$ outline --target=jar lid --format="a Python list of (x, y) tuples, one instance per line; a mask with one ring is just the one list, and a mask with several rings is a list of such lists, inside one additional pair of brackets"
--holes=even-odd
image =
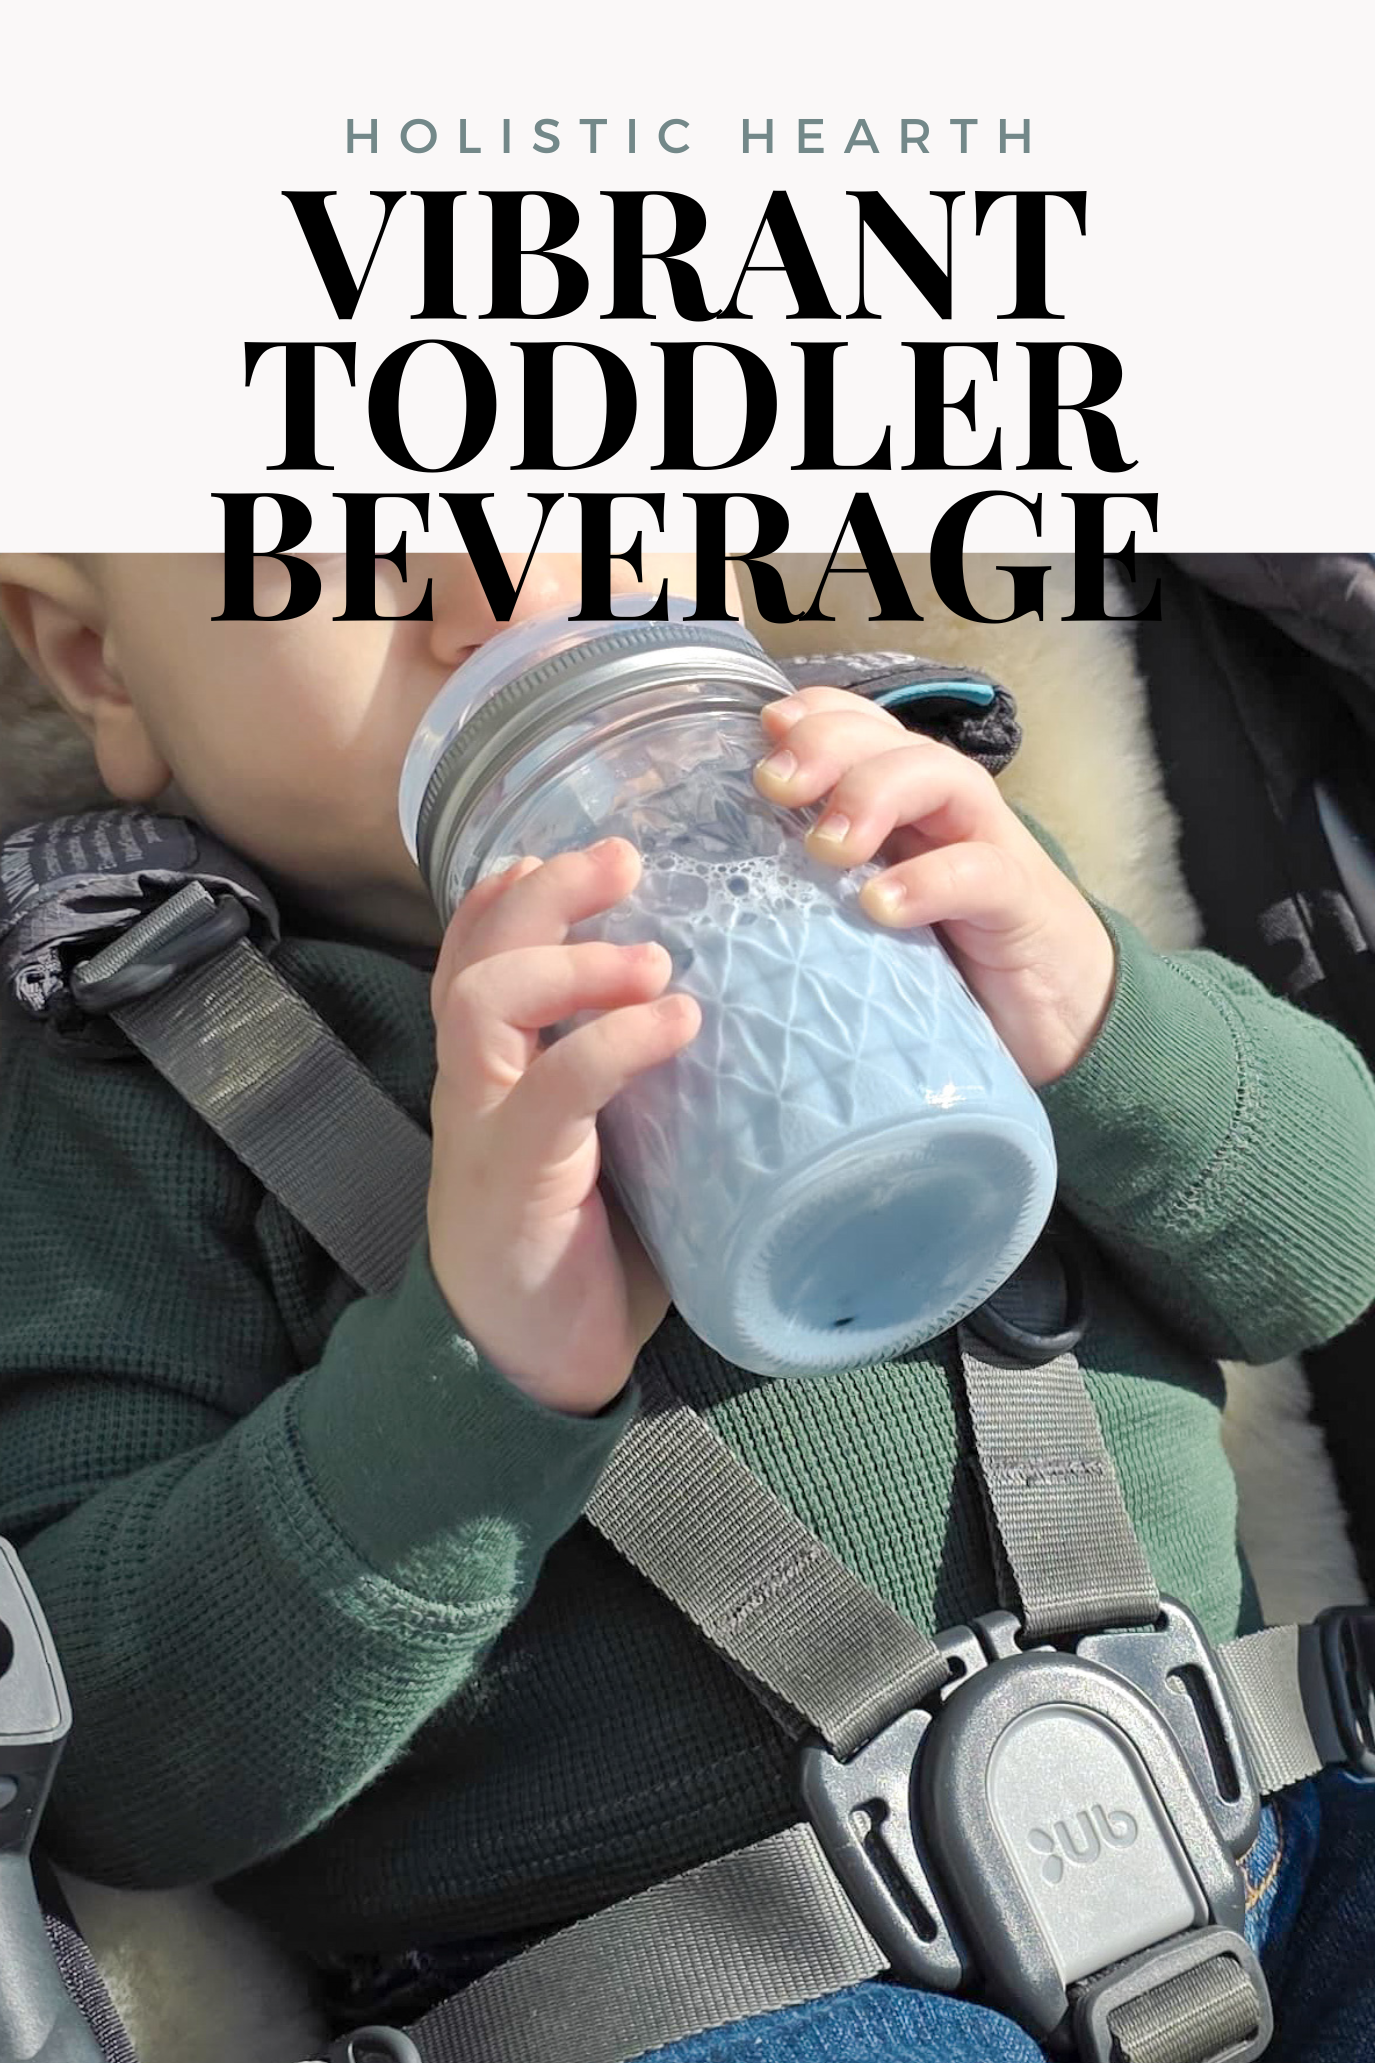
[[(417, 834), (426, 792), (440, 761), (463, 726), (504, 686), (562, 652), (575, 650), (624, 624), (644, 625), (648, 593), (640, 590), (611, 597), (611, 617), (577, 621), (567, 609), (550, 610), (504, 627), (485, 640), (448, 678), (427, 711), (407, 753), (401, 777), (399, 804), (402, 831), (413, 857), (417, 857)], [(656, 619), (659, 628), (687, 620), (697, 606), (692, 597), (666, 596), (667, 619)], [(759, 650), (757, 643), (740, 624), (729, 619), (705, 619), (693, 628), (719, 629), (746, 638), (750, 649)]]
[[(736, 622), (640, 621), (580, 625), (586, 634), (575, 641), (561, 640), (553, 653), (498, 685), (451, 730), (436, 759), (427, 757), (423, 791), (417, 780), (403, 800), (403, 827), (427, 882), (437, 895), (463, 822), (478, 795), (552, 731), (654, 685), (719, 683), (728, 707), (737, 703), (742, 689), (762, 702), (790, 692), (787, 682), (750, 633)], [(417, 790), (420, 798), (414, 819), (408, 816)]]

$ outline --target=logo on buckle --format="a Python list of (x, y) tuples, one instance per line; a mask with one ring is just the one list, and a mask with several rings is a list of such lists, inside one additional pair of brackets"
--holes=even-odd
[(1029, 1846), (1042, 1858), (1041, 1875), (1047, 1883), (1056, 1884), (1064, 1877), (1066, 1859), (1077, 1866), (1092, 1866), (1103, 1852), (1103, 1841), (1120, 1850), (1129, 1847), (1137, 1840), (1139, 1829), (1137, 1819), (1125, 1810), (1109, 1811), (1097, 1804), (1074, 1815), (1082, 1835), (1082, 1842), (1077, 1839), (1064, 1819), (1055, 1820), (1053, 1832), (1039, 1826), (1030, 1829), (1026, 1837)]

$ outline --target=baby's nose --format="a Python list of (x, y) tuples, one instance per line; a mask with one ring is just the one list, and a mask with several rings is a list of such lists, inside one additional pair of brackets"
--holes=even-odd
[(433, 555), (424, 568), (431, 583), (432, 617), (431, 645), (436, 659), (450, 669), (509, 621), (517, 622), (558, 609), (576, 611), (580, 605), (581, 575), (579, 555), (506, 553), (482, 565), (467, 555)]

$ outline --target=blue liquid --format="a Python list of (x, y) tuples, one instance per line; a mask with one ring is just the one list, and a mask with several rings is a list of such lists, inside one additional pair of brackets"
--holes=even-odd
[(695, 1331), (729, 1358), (761, 1374), (819, 1374), (881, 1358), (942, 1332), (999, 1286), (1036, 1238), (1054, 1195), (1054, 1158), (1044, 1112), (932, 933), (884, 933), (857, 906), (865, 871), (844, 877), (811, 861), (797, 838), (766, 856), (709, 858), (671, 838), (658, 845), (641, 825), (643, 882), (627, 903), (582, 930), (620, 943), (655, 938), (672, 954), (676, 986), (702, 1005), (703, 1028), (689, 1049), (624, 1090), (600, 1119), (608, 1166), (630, 1214)]

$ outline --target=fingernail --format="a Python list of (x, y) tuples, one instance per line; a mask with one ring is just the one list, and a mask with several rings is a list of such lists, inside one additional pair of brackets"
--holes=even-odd
[(837, 844), (843, 842), (850, 830), (851, 824), (848, 817), (838, 812), (833, 812), (826, 815), (814, 828), (811, 835), (817, 841)]
[(759, 763), (758, 772), (780, 783), (788, 782), (797, 771), (798, 763), (797, 757), (791, 750), (784, 748), (773, 753)]
[(620, 843), (619, 838), (611, 836), (600, 840), (587, 848), (588, 854), (600, 854)]
[(878, 913), (886, 917), (891, 917), (899, 912), (907, 899), (907, 891), (900, 882), (872, 882), (864, 892), (871, 906), (876, 906)]

